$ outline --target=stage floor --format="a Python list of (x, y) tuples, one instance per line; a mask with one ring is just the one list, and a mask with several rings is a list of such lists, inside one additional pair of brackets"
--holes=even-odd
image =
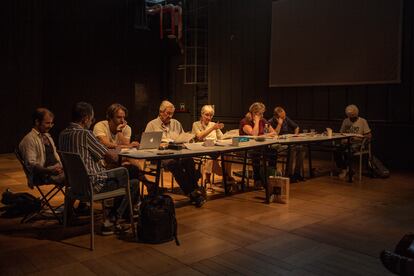
[[(414, 173), (404, 173), (392, 172), (390, 179), (372, 179), (365, 176), (360, 184), (357, 180), (351, 184), (336, 177), (322, 176), (303, 182), (291, 184), (290, 204), (264, 204), (264, 191), (252, 191), (225, 197), (219, 196), (210, 200), (200, 209), (190, 206), (182, 195), (172, 194), (177, 203), (178, 232), (181, 246), (176, 246), (174, 242), (157, 245), (153, 245), (131, 242), (115, 236), (96, 236), (96, 251), (85, 249), (89, 246), (88, 224), (82, 224), (65, 229), (52, 220), (38, 220), (20, 225), (20, 218), (0, 218), (0, 275), (41, 274), (93, 275), (146, 274), (157, 275), (163, 274), (174, 275), (279, 275), (389, 275), (378, 260), (379, 252), (384, 249), (392, 249), (405, 233), (414, 231)], [(0, 159), (0, 194), (8, 187), (17, 192), (22, 191), (35, 192), (27, 188), (25, 176), (13, 154), (1, 154)], [(170, 176), (166, 176), (164, 181), (169, 182)]]

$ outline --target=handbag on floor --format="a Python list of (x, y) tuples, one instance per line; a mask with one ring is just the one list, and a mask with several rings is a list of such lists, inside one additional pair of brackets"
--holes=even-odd
[(386, 178), (388, 178), (390, 175), (390, 171), (384, 165), (376, 156), (372, 155), (371, 159), (369, 160), (368, 164), (371, 170), (372, 174), (373, 177)]

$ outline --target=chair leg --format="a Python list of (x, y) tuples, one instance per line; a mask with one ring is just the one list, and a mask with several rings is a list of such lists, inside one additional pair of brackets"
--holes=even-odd
[(94, 240), (94, 214), (93, 201), (91, 198), (90, 202), (91, 218), (91, 226), (90, 243), (90, 250), (94, 251), (95, 247)]
[(160, 173), (160, 177), (161, 187), (164, 188), (164, 170), (165, 169), (161, 168)]
[(359, 163), (359, 180), (361, 183), (362, 177), (362, 155), (361, 153), (359, 160), (360, 158)]
[(69, 208), (73, 209), (71, 208), (73, 207), (69, 207), (70, 205), (70, 201), (68, 193), (65, 195), (64, 204), (64, 216), (63, 220), (64, 228), (66, 228), (68, 224), (68, 216)]
[(129, 185), (127, 185), (127, 194), (129, 205), (130, 211), (129, 209), (130, 217), (130, 222), (132, 231), (135, 239), (137, 239), (137, 231), (135, 230), (135, 226), (133, 214), (133, 209), (131, 193)]

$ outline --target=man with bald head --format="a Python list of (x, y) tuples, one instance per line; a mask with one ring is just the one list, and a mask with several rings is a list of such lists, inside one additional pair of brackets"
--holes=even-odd
[(64, 180), (64, 175), (62, 166), (53, 140), (48, 131), (53, 127), (54, 114), (49, 110), (45, 108), (37, 108), (32, 114), (33, 127), (31, 131), (23, 138), (19, 145), (19, 151), (25, 164), (29, 171), (28, 182), (29, 187), (33, 188), (36, 184), (45, 183), (63, 184)]

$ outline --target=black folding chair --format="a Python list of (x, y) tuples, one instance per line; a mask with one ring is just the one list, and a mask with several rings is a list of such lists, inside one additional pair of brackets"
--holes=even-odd
[[(64, 183), (57, 184), (55, 183), (33, 183), (33, 185), (30, 185), (31, 181), (30, 180), (31, 175), (19, 150), (16, 147), (15, 154), (17, 158), (21, 164), (26, 176), (28, 182), (28, 186), (33, 189), (36, 188), (40, 195), (41, 204), (39, 209), (32, 212), (26, 215), (21, 221), (21, 223), (29, 222), (32, 219), (38, 215), (45, 216), (43, 212), (50, 210), (53, 215), (58, 221), (61, 225), (63, 221), (62, 214), (63, 213), (56, 211), (64, 205), (62, 204), (56, 207), (52, 206), (50, 202), (60, 191), (64, 196), (65, 194), (64, 187)], [(47, 185), (53, 185), (52, 189), (46, 192), (40, 188)]]

